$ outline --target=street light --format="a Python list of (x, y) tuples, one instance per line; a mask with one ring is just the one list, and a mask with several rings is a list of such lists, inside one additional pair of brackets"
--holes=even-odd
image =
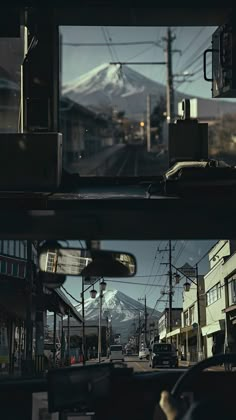
[(178, 274), (177, 272), (174, 274), (175, 280), (176, 285), (180, 283), (180, 278), (181, 278), (180, 274)]
[(103, 279), (100, 283), (100, 287), (99, 302), (99, 326), (98, 343), (98, 361), (100, 364), (101, 360), (101, 327), (102, 309), (102, 303), (103, 293), (106, 289), (107, 284), (106, 283)]
[(92, 299), (95, 299), (97, 294), (97, 292), (94, 288), (90, 291), (90, 295)]
[(189, 292), (191, 284), (192, 283), (196, 286), (197, 294), (197, 304), (198, 324), (199, 325), (198, 332), (198, 354), (199, 360), (201, 360), (202, 348), (201, 332), (200, 330), (201, 324), (200, 315), (201, 317), (200, 310), (200, 304), (199, 285), (199, 279), (198, 270), (198, 266), (196, 263), (195, 271), (196, 281), (193, 280), (180, 269), (175, 267), (173, 264), (170, 265), (178, 272), (185, 276), (185, 277), (188, 281), (183, 285), (184, 289), (185, 292)]
[(184, 290), (185, 292), (189, 292), (190, 288), (190, 286), (191, 286), (189, 282), (185, 282), (187, 283), (184, 283), (183, 288), (184, 286)]
[(85, 280), (88, 281), (89, 281), (89, 277), (82, 277), (82, 289), (81, 296), (82, 314), (82, 349), (83, 361), (83, 365), (85, 365), (86, 353), (85, 333), (85, 316), (84, 299), (84, 295), (87, 290), (92, 286), (93, 286), (93, 288), (90, 292), (90, 294), (91, 298), (95, 298), (97, 293), (97, 292), (94, 288), (94, 284), (102, 278), (100, 277), (86, 288), (85, 290), (84, 288)]

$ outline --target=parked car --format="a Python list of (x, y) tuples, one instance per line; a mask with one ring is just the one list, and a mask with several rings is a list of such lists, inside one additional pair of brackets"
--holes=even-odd
[(149, 352), (148, 348), (144, 348), (140, 350), (139, 353), (139, 358), (140, 360), (145, 359), (149, 359)]
[(158, 367), (156, 366), (161, 366), (177, 368), (178, 366), (178, 360), (176, 348), (171, 344), (167, 343), (155, 343), (151, 346), (150, 351), (150, 357), (149, 366), (153, 368)]

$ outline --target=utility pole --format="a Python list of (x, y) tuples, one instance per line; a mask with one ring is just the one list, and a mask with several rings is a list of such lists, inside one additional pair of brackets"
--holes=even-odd
[(26, 270), (27, 292), (26, 317), (26, 347), (25, 351), (26, 361), (26, 366), (25, 366), (27, 374), (31, 374), (32, 372), (33, 350), (32, 345), (33, 347), (33, 324), (32, 320), (33, 312), (33, 302), (32, 298), (33, 288), (33, 284), (32, 261), (32, 245), (31, 241), (27, 240), (27, 257)]
[(85, 316), (84, 299), (84, 277), (82, 277), (82, 291), (81, 295), (82, 305), (82, 351), (83, 360), (82, 362), (84, 366), (86, 362), (86, 346), (85, 339), (86, 341), (85, 328)]
[(146, 131), (147, 141), (147, 152), (150, 152), (151, 146), (151, 113), (151, 96), (149, 95), (147, 95), (147, 121), (146, 125), (147, 125)]
[[(169, 332), (173, 331), (172, 330), (172, 325), (173, 321), (172, 316), (172, 298), (173, 294), (172, 275), (172, 244), (170, 239), (168, 242), (168, 249), (159, 250), (159, 252), (167, 252), (167, 250), (169, 255), (169, 259), (168, 263), (161, 263), (159, 264), (169, 265), (169, 269), (168, 273), (169, 279), (169, 288), (168, 292), (162, 292), (163, 295), (166, 294), (170, 295), (169, 296), (169, 304), (168, 321), (167, 325), (169, 326)], [(172, 339), (170, 336), (170, 340), (172, 341)]]
[(171, 240), (169, 240), (169, 332), (173, 331), (172, 330), (172, 255)]
[(145, 294), (144, 303), (145, 307), (144, 312), (145, 318), (145, 322), (144, 326), (145, 330), (145, 345), (147, 345), (147, 311), (146, 300), (146, 296)]
[[(145, 342), (145, 346), (147, 343), (147, 315), (148, 317), (147, 311), (146, 298), (146, 294), (144, 298), (140, 298), (137, 300), (141, 301), (144, 300), (144, 332)], [(140, 321), (140, 318), (139, 319)]]
[(174, 90), (173, 83), (172, 62), (172, 42), (174, 41), (175, 37), (176, 36), (172, 36), (171, 28), (169, 27), (168, 26), (167, 33), (167, 38), (165, 38), (166, 42), (166, 51), (167, 73), (167, 95), (166, 93), (167, 99), (166, 97), (167, 105), (167, 122), (171, 124), (174, 120), (175, 113), (174, 106)]

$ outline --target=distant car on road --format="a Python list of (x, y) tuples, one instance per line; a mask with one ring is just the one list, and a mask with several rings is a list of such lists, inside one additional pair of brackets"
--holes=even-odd
[(139, 358), (140, 360), (144, 359), (148, 359), (149, 357), (149, 350), (148, 348), (144, 348), (140, 350), (139, 353)]
[(130, 349), (126, 349), (126, 356), (131, 356), (132, 354), (132, 350)]
[(178, 360), (177, 353), (175, 348), (172, 344), (166, 343), (154, 343), (151, 347), (150, 355), (149, 364), (150, 367), (154, 368), (158, 366), (164, 367), (168, 367), (177, 368), (178, 366)]
[(114, 360), (119, 360), (124, 361), (124, 357), (122, 345), (111, 345), (110, 348), (110, 356), (109, 354), (110, 362), (112, 362)]

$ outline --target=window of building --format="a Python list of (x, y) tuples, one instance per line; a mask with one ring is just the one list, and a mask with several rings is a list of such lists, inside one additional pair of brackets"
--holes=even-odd
[(11, 240), (9, 242), (9, 255), (14, 256), (14, 242), (15, 241)]
[(20, 242), (21, 241), (17, 240), (15, 242), (15, 255), (16, 257), (20, 257)]
[(47, 267), (46, 271), (55, 272), (56, 268), (56, 261), (57, 263), (56, 257), (58, 255), (54, 252), (48, 252), (47, 257)]
[(221, 289), (220, 282), (213, 287), (209, 290), (208, 290), (206, 295), (207, 297), (207, 306), (208, 306), (218, 300), (221, 296)]
[(191, 326), (194, 322), (194, 305), (190, 307), (189, 310), (189, 320)]
[(26, 241), (20, 241), (20, 258), (25, 259), (26, 257)]
[(189, 324), (189, 317), (188, 310), (184, 312), (184, 326), (188, 326)]
[(163, 331), (166, 327), (165, 317), (163, 317), (163, 318), (159, 320), (159, 330), (160, 332)]
[(6, 261), (2, 260), (0, 262), (0, 270), (1, 274), (6, 274), (6, 267), (7, 269), (6, 265)]
[(19, 271), (19, 264), (17, 263), (13, 263), (12, 266), (12, 274), (14, 277), (18, 277)]
[(235, 304), (236, 302), (236, 278), (235, 276), (231, 278), (228, 280), (228, 284), (229, 290), (232, 292), (230, 293), (229, 294), (229, 304), (232, 305), (230, 304)]
[(9, 241), (5, 240), (3, 242), (3, 252), (6, 256), (8, 252), (8, 242)]

